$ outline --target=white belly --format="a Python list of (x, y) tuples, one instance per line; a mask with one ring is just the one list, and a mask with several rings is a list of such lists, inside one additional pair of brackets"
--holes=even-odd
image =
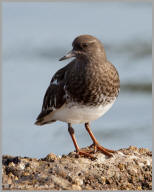
[(106, 105), (107, 106), (102, 106), (102, 105), (98, 107), (86, 107), (82, 105), (80, 106), (75, 105), (73, 106), (66, 104), (61, 108), (55, 111), (48, 116), (49, 119), (57, 120), (69, 123), (76, 124), (89, 122), (95, 120), (100, 117), (104, 114), (110, 109), (113, 104), (115, 100), (111, 103)]

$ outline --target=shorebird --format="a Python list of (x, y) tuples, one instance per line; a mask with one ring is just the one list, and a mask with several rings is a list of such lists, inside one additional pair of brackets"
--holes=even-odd
[(91, 151), (81, 150), (78, 145), (75, 137), (74, 130), (71, 124), (78, 124), (83, 123), (93, 142), (94, 149), (93, 152), (99, 150), (107, 156), (111, 156), (116, 151), (105, 148), (98, 143), (92, 132), (90, 128), (90, 122), (100, 117), (106, 113), (111, 107), (115, 101), (118, 96), (120, 88), (120, 82), (118, 73), (114, 65), (110, 63), (107, 59), (103, 44), (98, 39), (93, 36), (89, 35), (80, 35), (74, 39), (72, 45), (73, 49), (60, 59), (60, 61), (70, 58), (75, 57), (73, 60), (64, 67), (57, 71), (52, 78), (49, 86), (45, 94), (42, 107), (42, 111), (37, 118), (35, 124), (38, 125), (42, 125), (55, 122), (56, 121), (62, 121), (68, 123), (68, 131), (71, 137), (75, 147), (77, 154), (92, 158)]

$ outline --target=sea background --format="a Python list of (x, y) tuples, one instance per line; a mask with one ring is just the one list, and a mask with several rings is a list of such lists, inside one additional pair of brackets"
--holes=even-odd
[[(2, 154), (25, 156), (40, 158), (45, 156), (50, 153), (54, 153), (58, 155), (66, 154), (75, 149), (67, 130), (67, 124), (62, 122), (58, 122), (40, 127), (33, 124), (41, 109), (42, 102), (45, 92), (54, 73), (59, 69), (67, 64), (70, 60), (59, 62), (58, 60), (68, 52), (72, 48), (71, 43), (76, 36), (83, 34), (90, 34), (95, 36), (103, 42), (108, 59), (115, 65), (120, 75), (121, 87), (120, 95), (111, 109), (102, 117), (91, 123), (91, 127), (94, 134), (100, 143), (105, 147), (113, 149), (117, 149), (127, 147), (131, 145), (152, 149), (152, 3), (136, 2), (64, 2), (42, 3), (3, 3), (2, 22), (2, 126)], [(84, 147), (91, 144), (91, 140), (84, 127), (81, 123), (80, 125), (74, 125), (77, 140), (80, 147)]]

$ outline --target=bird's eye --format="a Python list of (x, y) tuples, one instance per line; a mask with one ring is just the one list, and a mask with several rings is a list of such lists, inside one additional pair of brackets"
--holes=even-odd
[(82, 50), (82, 48), (78, 43), (76, 46), (77, 51), (78, 50)]
[(82, 46), (83, 48), (87, 48), (85, 47), (89, 46), (85, 43), (83, 43)]

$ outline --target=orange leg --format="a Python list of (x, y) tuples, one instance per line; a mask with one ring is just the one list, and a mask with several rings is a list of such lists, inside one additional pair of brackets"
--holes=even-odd
[(103, 153), (108, 156), (112, 156), (112, 154), (110, 154), (115, 152), (116, 151), (105, 148), (99, 144), (95, 137), (94, 136), (91, 130), (90, 129), (89, 123), (85, 123), (85, 127), (90, 136), (93, 141), (94, 148), (94, 152), (96, 152), (96, 150), (99, 150)]
[(77, 153), (80, 155), (82, 155), (88, 157), (92, 159), (94, 159), (96, 158), (89, 153), (91, 152), (81, 150), (78, 145), (75, 137), (74, 130), (71, 125), (72, 124), (68, 123), (68, 131), (72, 139), (74, 145)]

